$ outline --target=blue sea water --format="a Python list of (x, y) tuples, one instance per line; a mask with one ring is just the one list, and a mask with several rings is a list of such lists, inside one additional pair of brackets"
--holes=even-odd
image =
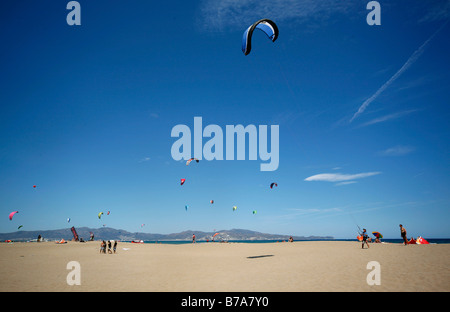
[[(280, 242), (280, 240), (231, 240), (227, 243), (271, 243)], [(184, 241), (177, 240), (179, 241), (144, 241), (144, 243), (149, 244), (155, 243), (162, 244), (192, 244), (192, 241), (188, 240), (182, 240)], [(431, 244), (450, 244), (450, 239), (448, 238), (443, 239), (439, 238), (431, 238), (426, 240)], [(302, 241), (306, 242), (313, 241), (352, 241), (357, 242), (357, 239), (319, 239), (317, 240), (295, 240), (298, 241)], [(395, 243), (402, 244), (404, 240), (400, 239), (383, 239), (380, 241), (387, 243)], [(195, 243), (222, 243), (220, 242), (214, 242), (198, 241)], [(129, 240), (124, 242), (130, 242)]]

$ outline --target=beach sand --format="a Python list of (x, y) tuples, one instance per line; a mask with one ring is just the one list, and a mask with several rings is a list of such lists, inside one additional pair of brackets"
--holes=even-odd
[[(385, 291), (431, 291), (450, 292), (450, 244), (427, 245), (371, 244), (369, 249), (362, 249), (359, 242), (328, 241), (264, 243), (208, 243), (186, 244), (136, 244), (119, 242), (116, 254), (99, 254), (100, 242), (96, 242), (57, 244), (53, 242), (0, 244), (0, 291), (30, 291), (45, 292), (61, 291), (174, 292), (288, 292)], [(67, 278), (72, 269), (66, 269), (69, 261), (77, 261), (80, 265), (80, 285), (68, 285)], [(366, 265), (373, 260), (380, 264), (380, 285), (368, 285), (366, 276), (374, 270)]]

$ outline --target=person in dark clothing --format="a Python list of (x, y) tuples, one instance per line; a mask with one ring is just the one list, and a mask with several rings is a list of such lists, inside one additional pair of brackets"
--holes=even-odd
[(362, 249), (364, 249), (364, 244), (366, 244), (369, 249), (369, 245), (367, 239), (368, 239), (368, 235), (365, 228), (364, 230), (363, 228), (362, 237), (363, 237), (362, 244)]
[(401, 223), (399, 226), (400, 227), (401, 235), (402, 238), (404, 242), (404, 245), (408, 245), (407, 234), (406, 230), (402, 225)]

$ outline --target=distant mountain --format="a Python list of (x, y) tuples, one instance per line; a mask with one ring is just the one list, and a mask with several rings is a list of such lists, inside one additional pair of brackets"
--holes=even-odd
[[(94, 235), (94, 239), (116, 240), (125, 241), (137, 240), (150, 241), (187, 241), (191, 240), (194, 233), (197, 241), (201, 241), (212, 240), (214, 234), (218, 233), (214, 238), (215, 241), (230, 240), (288, 240), (291, 235), (275, 234), (270, 234), (242, 229), (223, 230), (215, 232), (208, 232), (189, 230), (178, 233), (166, 234), (158, 234), (138, 232), (129, 232), (125, 230), (104, 227), (95, 229), (84, 227), (76, 228), (78, 236), (85, 240), (89, 240), (91, 231)], [(44, 239), (53, 240), (58, 240), (62, 239), (69, 240), (73, 238), (72, 232), (70, 228), (65, 229), (33, 231), (20, 231), (9, 233), (0, 233), (0, 241), (10, 240), (15, 241), (27, 241), (36, 239), (40, 234)], [(330, 236), (310, 236), (306, 237), (300, 236), (293, 236), (293, 240), (305, 240), (328, 239), (334, 239)]]

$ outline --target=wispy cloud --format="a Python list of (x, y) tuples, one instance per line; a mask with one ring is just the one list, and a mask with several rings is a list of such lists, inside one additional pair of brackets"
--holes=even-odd
[(305, 179), (305, 181), (319, 181), (332, 182), (336, 182), (349, 181), (359, 179), (376, 175), (381, 174), (381, 172), (367, 172), (365, 173), (352, 174), (330, 173), (324, 173), (311, 176)]
[(334, 185), (336, 186), (340, 186), (352, 184), (357, 183), (357, 181), (343, 181), (345, 182), (340, 182)]
[[(431, 6), (431, 8), (428, 12), (423, 18), (419, 20), (419, 22), (436, 21), (445, 20), (449, 18), (450, 18), (450, 0), (440, 0), (442, 1), (437, 1), (434, 6)], [(427, 6), (430, 6), (430, 3), (426, 3)]]
[(360, 125), (360, 127), (368, 126), (371, 125), (379, 123), (388, 121), (394, 119), (400, 118), (401, 117), (412, 113), (418, 111), (418, 109), (412, 109), (410, 110), (402, 111), (390, 114), (380, 117), (373, 119), (367, 122)]
[(415, 150), (413, 147), (409, 146), (400, 146), (402, 145), (398, 146), (392, 147), (380, 152), (380, 155), (385, 156), (400, 156), (408, 154), (414, 151)]
[(276, 218), (279, 219), (286, 219), (290, 220), (295, 217), (298, 216), (315, 216), (326, 215), (332, 213), (341, 213), (342, 209), (338, 207), (334, 207), (332, 208), (297, 208), (285, 209), (290, 212), (286, 214), (282, 214), (275, 216), (271, 216), (272, 219)]
[(364, 101), (357, 111), (350, 120), (350, 123), (364, 112), (369, 105), (394, 82), (408, 69), (416, 62), (423, 53), (425, 49), (428, 44), (447, 23), (446, 22), (435, 32), (417, 49), (414, 52), (397, 72), (378, 89), (374, 94)]
[(150, 113), (150, 117), (155, 118), (155, 119), (159, 118), (159, 115), (156, 113)]
[(285, 209), (290, 213), (274, 216), (271, 218), (291, 220), (299, 216), (303, 218), (313, 219), (330, 218), (346, 215), (353, 217), (353, 215), (370, 213), (374, 211), (385, 209), (403, 209), (415, 207), (425, 207), (435, 202), (434, 201), (424, 202), (416, 202), (411, 201), (407, 202), (399, 202), (395, 203), (383, 202), (363, 202), (356, 204), (342, 206), (329, 208), (325, 207), (315, 208), (301, 208)]
[(298, 214), (320, 213), (327, 212), (338, 212), (342, 211), (342, 209), (338, 207), (334, 207), (332, 208), (320, 208), (322, 209), (316, 208), (296, 208), (288, 209), (286, 210), (292, 211)]
[(145, 157), (141, 159), (140, 158), (139, 163), (144, 162), (150, 161), (152, 159), (149, 157)]
[(347, 13), (358, 7), (356, 2), (350, 1), (311, 0), (304, 0), (302, 1), (294, 0), (204, 0), (201, 5), (201, 13), (203, 28), (211, 30), (222, 30), (226, 27), (230, 27), (234, 29), (242, 29), (244, 23), (245, 28), (249, 22), (262, 18), (270, 16), (274, 21), (291, 20), (298, 22), (305, 22), (308, 20), (326, 19), (331, 15), (337, 13)]

